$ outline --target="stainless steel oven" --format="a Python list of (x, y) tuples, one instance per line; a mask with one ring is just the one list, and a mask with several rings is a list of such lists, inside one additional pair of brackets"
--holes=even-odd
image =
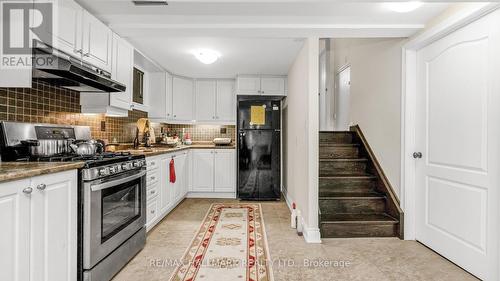
[[(85, 280), (109, 280), (134, 255), (143, 247), (145, 238), (146, 206), (146, 191), (145, 178), (146, 172), (144, 166), (142, 168), (128, 171), (112, 176), (108, 176), (94, 180), (83, 182), (83, 265)], [(138, 240), (130, 242), (134, 245), (123, 245), (130, 239)], [(128, 255), (128, 259), (123, 258)]]

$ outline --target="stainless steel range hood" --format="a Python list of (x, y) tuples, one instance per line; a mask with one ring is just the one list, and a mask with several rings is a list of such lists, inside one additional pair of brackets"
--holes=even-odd
[(60, 87), (66, 88), (81, 92), (125, 92), (126, 86), (116, 81), (112, 80), (110, 74), (80, 60), (74, 58), (61, 51), (55, 49), (36, 40), (33, 50), (33, 78), (39, 79)]

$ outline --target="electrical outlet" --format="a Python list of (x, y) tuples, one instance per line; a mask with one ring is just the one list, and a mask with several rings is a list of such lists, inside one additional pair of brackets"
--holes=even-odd
[(100, 130), (104, 132), (105, 130), (106, 132), (106, 121), (101, 121), (101, 123)]
[(220, 128), (220, 134), (227, 134), (227, 128)]

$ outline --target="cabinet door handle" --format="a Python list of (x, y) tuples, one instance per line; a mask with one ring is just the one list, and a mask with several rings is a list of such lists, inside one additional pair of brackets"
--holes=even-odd
[(155, 179), (154, 175), (152, 178), (151, 176), (151, 180), (155, 180)]
[(150, 213), (153, 214), (156, 212), (153, 210), (151, 210)]
[(155, 162), (151, 162), (151, 165), (154, 166), (155, 164)]
[(46, 189), (46, 185), (44, 184), (39, 184), (37, 187), (38, 190), (42, 191)]
[(23, 193), (27, 194), (31, 194), (33, 190), (31, 187), (28, 187), (23, 189)]
[(149, 193), (154, 194), (156, 193), (155, 190), (153, 190)]

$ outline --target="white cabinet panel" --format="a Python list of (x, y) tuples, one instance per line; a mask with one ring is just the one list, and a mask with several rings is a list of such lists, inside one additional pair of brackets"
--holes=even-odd
[(234, 81), (230, 80), (217, 80), (217, 112), (216, 117), (217, 121), (236, 121), (235, 114), (236, 116), (236, 96), (234, 86)]
[(171, 158), (166, 155), (162, 155), (160, 162), (160, 180), (159, 184), (160, 201), (158, 205), (158, 209), (160, 213), (164, 213), (171, 206), (172, 202), (172, 185), (170, 182), (170, 175), (169, 171), (170, 171), (169, 167)]
[(214, 177), (214, 157), (213, 150), (192, 150), (192, 171), (193, 169), (192, 178), (192, 191), (199, 192), (209, 192), (213, 191)]
[(23, 192), (23, 189), (30, 187), (30, 179), (15, 181), (0, 184), (0, 227), (3, 231), (0, 231), (0, 248), (2, 252), (0, 255), (0, 280), (5, 280), (20, 281), (29, 280), (29, 270), (25, 270), (29, 260), (29, 251), (30, 205), (30, 195)]
[(112, 93), (110, 95), (110, 105), (124, 109), (129, 110), (132, 102), (133, 78), (134, 54), (134, 47), (125, 40), (121, 38), (116, 34), (113, 35), (113, 48), (112, 71), (112, 79), (117, 81), (126, 85), (126, 92)]
[(148, 201), (146, 209), (146, 227), (148, 230), (153, 226), (152, 224), (156, 221), (158, 217), (160, 212), (159, 207), (158, 197), (155, 197), (150, 200), (148, 200)]
[(239, 95), (260, 95), (261, 84), (261, 80), (259, 76), (239, 76), (237, 80), (237, 91)]
[[(80, 58), (81, 57), (82, 31), (82, 18), (83, 8), (74, 1), (72, 0), (59, 0), (57, 1), (51, 1), (54, 6), (54, 12), (52, 21), (53, 25), (51, 30), (37, 30), (37, 32), (43, 32), (50, 38), (52, 38), (52, 42), (44, 42), (47, 43), (51, 43), (53, 47), (73, 56)], [(33, 13), (35, 18), (34, 22), (42, 22), (42, 13)], [(35, 0), (35, 8), (38, 3), (48, 3), (44, 0)]]
[(173, 93), (172, 91), (173, 99), (173, 120), (185, 121), (189, 121), (193, 120), (194, 114), (193, 115), (194, 101), (194, 84), (192, 79), (185, 78), (179, 77), (173, 77)]
[(41, 176), (32, 178), (31, 186), (33, 189), (31, 207), (31, 232), (30, 274), (33, 280), (56, 281), (54, 280), (67, 281), (77, 280), (77, 177), (76, 170), (71, 171)]
[(111, 72), (112, 46), (112, 41), (113, 33), (108, 27), (88, 12), (84, 10), (83, 17), (83, 59), (87, 62), (106, 71)]
[(215, 173), (214, 192), (236, 192), (236, 183), (235, 179), (236, 169), (236, 165), (235, 151), (228, 149), (220, 149), (215, 151)]
[(261, 80), (261, 94), (264, 95), (282, 96), (285, 95), (285, 79), (280, 77), (262, 77)]
[(216, 92), (218, 88), (216, 80), (197, 80), (196, 83), (196, 121), (216, 121)]
[(176, 175), (176, 181), (174, 185), (174, 195), (173, 202), (178, 202), (184, 194), (185, 187), (187, 184), (187, 154), (183, 152), (183, 153), (175, 157), (174, 159)]

